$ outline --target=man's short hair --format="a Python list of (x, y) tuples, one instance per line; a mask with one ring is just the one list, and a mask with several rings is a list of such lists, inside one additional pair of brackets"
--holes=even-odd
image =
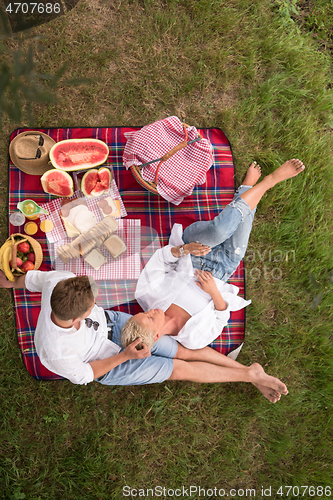
[(142, 342), (138, 343), (137, 349), (139, 350), (143, 348), (142, 343), (146, 344), (150, 349), (155, 343), (154, 337), (155, 335), (153, 331), (137, 322), (135, 317), (131, 317), (125, 324), (122, 330), (121, 335), (121, 342), (124, 348), (127, 347), (130, 343), (134, 342), (137, 338), (141, 338)]
[(78, 318), (88, 311), (94, 302), (97, 285), (91, 277), (85, 276), (78, 276), (59, 281), (54, 288), (51, 297), (51, 307), (55, 316), (61, 320), (66, 321), (71, 319)]

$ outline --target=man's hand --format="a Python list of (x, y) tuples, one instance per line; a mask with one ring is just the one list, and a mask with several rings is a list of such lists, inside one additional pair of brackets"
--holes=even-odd
[(208, 254), (211, 250), (211, 247), (202, 244), (198, 242), (192, 242), (184, 245), (184, 248), (185, 254), (192, 254), (196, 256), (204, 255)]
[(26, 274), (23, 275), (15, 278), (15, 281), (13, 281), (7, 280), (6, 276), (4, 272), (0, 270), (0, 288), (25, 288), (25, 280)]
[(140, 337), (126, 347), (124, 353), (128, 358), (129, 359), (142, 359), (150, 356), (151, 355), (149, 347), (146, 344), (142, 343), (142, 349), (139, 350), (136, 348), (141, 341)]
[(0, 271), (0, 288), (13, 288), (14, 284), (14, 282), (7, 280), (5, 273), (1, 270)]

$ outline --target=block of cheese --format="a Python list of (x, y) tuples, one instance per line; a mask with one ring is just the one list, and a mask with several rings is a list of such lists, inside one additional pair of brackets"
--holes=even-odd
[(98, 249), (93, 249), (89, 254), (85, 256), (84, 260), (96, 270), (98, 270), (101, 266), (107, 262), (107, 260), (103, 255)]
[(105, 217), (109, 215), (113, 217), (121, 217), (121, 212), (120, 201), (111, 197), (107, 197), (102, 200), (98, 203), (98, 205), (103, 215), (103, 217)]
[(105, 240), (103, 244), (106, 249), (110, 252), (111, 256), (115, 259), (117, 258), (127, 250), (127, 248), (124, 242), (120, 237), (116, 235), (112, 235), (106, 240)]

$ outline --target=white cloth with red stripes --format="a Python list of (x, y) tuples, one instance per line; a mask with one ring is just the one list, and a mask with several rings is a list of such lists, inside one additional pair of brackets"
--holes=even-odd
[[(212, 145), (207, 138), (202, 139), (181, 149), (162, 164), (158, 173), (157, 191), (166, 200), (176, 205), (180, 204), (186, 196), (191, 195), (195, 186), (205, 183), (207, 172), (213, 163)], [(161, 157), (182, 142), (185, 138), (183, 124), (176, 116), (172, 116), (143, 127), (139, 131), (124, 133), (127, 140), (123, 155), (124, 166), (128, 169), (133, 165), (140, 165)], [(142, 168), (141, 173), (143, 179), (154, 183), (156, 171), (159, 163), (158, 161)], [(195, 140), (198, 136), (197, 129), (193, 126), (187, 129), (188, 141)]]

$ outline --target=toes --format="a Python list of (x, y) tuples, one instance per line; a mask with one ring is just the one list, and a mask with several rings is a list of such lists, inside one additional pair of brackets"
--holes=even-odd
[(296, 170), (301, 170), (299, 169), (304, 170), (305, 168), (305, 167), (301, 160), (297, 159), (292, 159), (291, 161), (296, 168)]
[(287, 395), (288, 393), (287, 387), (283, 384), (279, 387), (279, 392), (284, 395)]
[(269, 395), (269, 397), (268, 399), (273, 403), (275, 403), (279, 401), (281, 397), (281, 394), (276, 391), (272, 390)]
[(261, 172), (261, 168), (259, 164), (255, 161), (253, 161), (250, 166), (251, 167), (252, 167), (257, 170), (259, 170), (260, 174)]

